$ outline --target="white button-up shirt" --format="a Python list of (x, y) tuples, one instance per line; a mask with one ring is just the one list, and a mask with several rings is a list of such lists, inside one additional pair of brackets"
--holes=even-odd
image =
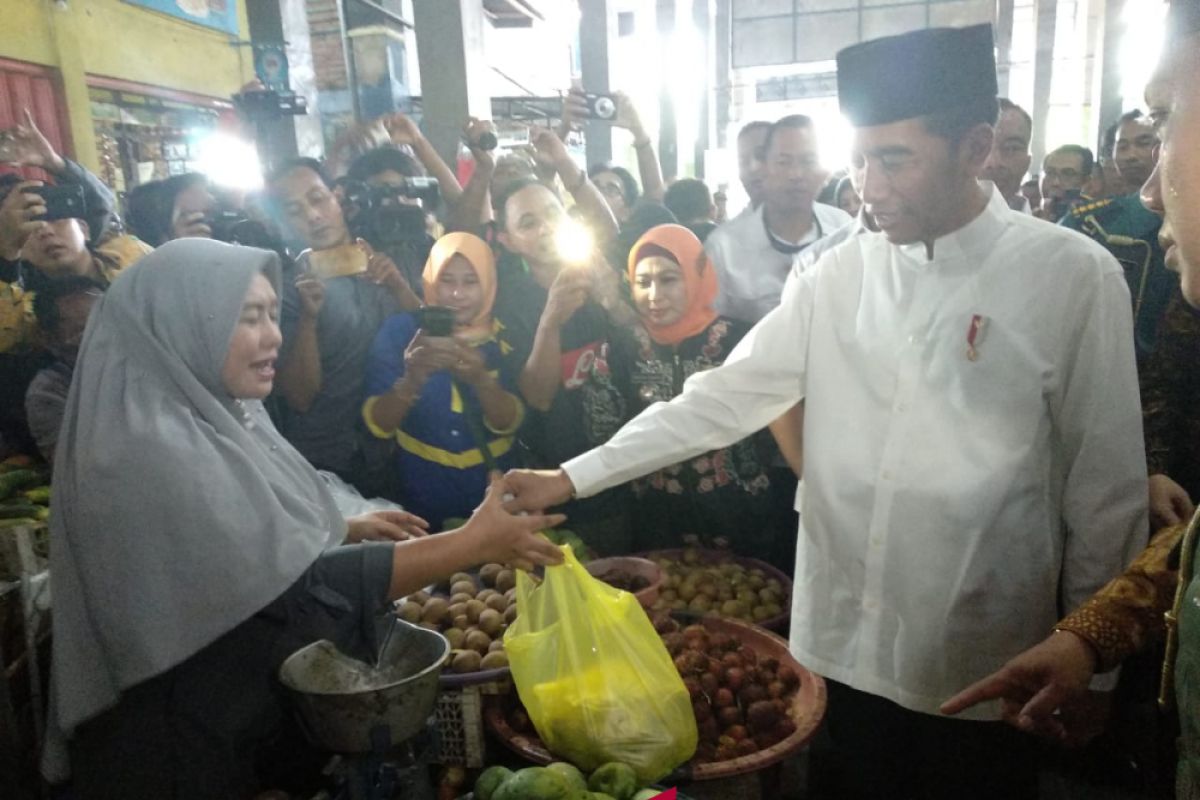
[[(585, 496), (746, 437), (806, 397), (804, 509), (796, 560), (791, 649), (801, 663), (823, 675), (915, 710), (935, 714), (941, 702), (1047, 636), (1059, 617), (1056, 605), (1060, 574), (1067, 608), (1073, 608), (1121, 570), (1147, 539), (1147, 486), (1128, 294), (1120, 266), (1106, 251), (1083, 237), (1011, 210), (995, 190), (985, 211), (965, 227), (936, 241), (932, 260), (923, 244), (896, 246), (874, 232), (853, 237), (789, 283), (781, 305), (751, 331), (721, 367), (693, 376), (676, 399), (651, 406), (603, 445), (563, 465), (580, 495)], [(995, 720), (996, 706), (980, 706), (964, 716)], [(983, 322), (969, 359), (969, 333), (976, 319)]]
[[(750, 213), (744, 213), (717, 228), (706, 240), (705, 249), (717, 271), (719, 287), (716, 309), (723, 315), (752, 324), (757, 322), (779, 304), (785, 283), (797, 256), (781, 252), (772, 246), (764, 221), (765, 204)], [(813, 203), (814, 223), (807, 236), (799, 244), (809, 244), (851, 222), (849, 215), (837, 208), (819, 203)]]

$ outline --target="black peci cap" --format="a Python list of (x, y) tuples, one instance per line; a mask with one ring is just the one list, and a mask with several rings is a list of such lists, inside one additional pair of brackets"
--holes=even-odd
[(837, 74), (839, 101), (842, 112), (854, 126), (867, 127), (909, 119), (970, 104), (995, 100), (998, 94), (992, 27), (989, 23), (963, 28), (931, 28), (865, 42), (845, 48), (837, 54)]

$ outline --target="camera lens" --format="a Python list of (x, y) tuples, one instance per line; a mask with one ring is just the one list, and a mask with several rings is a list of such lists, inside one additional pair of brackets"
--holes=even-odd
[(596, 98), (594, 105), (595, 116), (601, 119), (610, 119), (615, 117), (616, 113), (616, 106), (612, 99), (608, 97), (601, 96)]

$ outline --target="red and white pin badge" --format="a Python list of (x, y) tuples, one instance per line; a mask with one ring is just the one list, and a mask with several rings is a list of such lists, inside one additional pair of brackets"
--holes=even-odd
[(978, 360), (979, 356), (979, 348), (985, 335), (987, 323), (987, 318), (979, 314), (973, 314), (966, 336), (967, 346), (967, 359), (973, 362)]

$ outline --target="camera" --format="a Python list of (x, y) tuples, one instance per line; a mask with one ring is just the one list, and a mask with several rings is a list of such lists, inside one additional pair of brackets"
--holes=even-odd
[(588, 118), (604, 121), (612, 121), (616, 119), (617, 113), (617, 105), (615, 97), (609, 94), (588, 93), (584, 95), (587, 113)]
[(78, 185), (60, 185), (54, 186), (29, 187), (23, 190), (27, 193), (36, 195), (41, 198), (46, 209), (45, 213), (36, 217), (36, 221), (51, 221), (65, 219), (86, 219), (88, 211), (83, 187)]
[(464, 136), (464, 141), (469, 148), (477, 149), (481, 151), (494, 151), (498, 146), (498, 139), (496, 135), (489, 131), (485, 131), (475, 141), (467, 140)]
[[(377, 185), (356, 181), (347, 181), (343, 183), (344, 199), (350, 210), (351, 224), (355, 235), (365, 239), (376, 247), (383, 247), (424, 242), (428, 236), (425, 225), (425, 209), (436, 207), (440, 196), (437, 181), (426, 177), (406, 177), (402, 183)], [(413, 199), (420, 201), (420, 206), (407, 201)]]
[(279, 92), (272, 90), (250, 91), (233, 95), (234, 103), (238, 111), (252, 121), (259, 121), (307, 114), (306, 98), (291, 92)]
[(252, 219), (240, 210), (218, 210), (205, 220), (211, 230), (213, 239), (231, 244), (277, 251), (282, 249), (281, 243), (270, 233), (262, 223)]
[(420, 329), (424, 331), (427, 336), (434, 337), (448, 337), (453, 335), (455, 319), (455, 312), (453, 308), (426, 305), (418, 309), (415, 314)]

